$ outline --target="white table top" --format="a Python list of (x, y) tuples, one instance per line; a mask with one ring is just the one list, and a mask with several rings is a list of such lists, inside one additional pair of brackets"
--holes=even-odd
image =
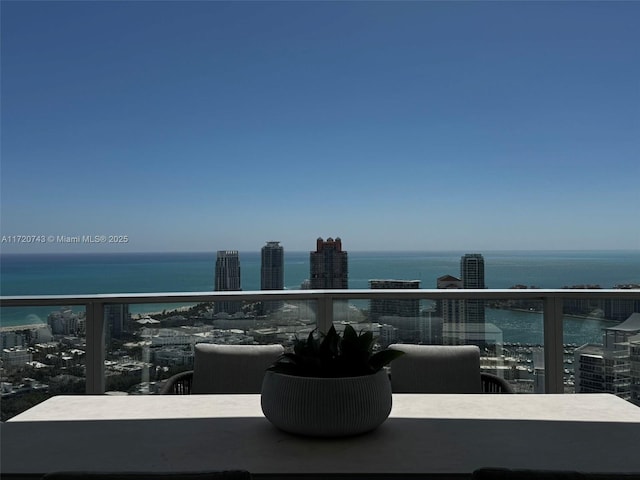
[[(547, 420), (605, 422), (640, 422), (640, 409), (632, 404), (609, 394), (573, 395), (568, 394), (554, 395), (516, 395), (394, 394), (390, 418), (455, 419)], [(88, 396), (82, 395), (66, 396), (62, 395), (51, 398), (12, 418), (9, 422), (93, 420), (133, 420), (150, 419), (263, 417), (260, 405), (260, 395), (186, 395)]]
[(277, 430), (261, 415), (259, 395), (121, 396), (57, 396), (2, 424), (1, 476), (12, 474), (37, 474), (58, 470), (194, 471), (237, 468), (249, 470), (255, 475), (350, 474), (453, 474), (463, 476), (482, 466), (616, 472), (640, 472), (640, 408), (609, 394), (573, 395), (445, 395), (395, 394), (391, 417), (373, 432), (352, 438), (322, 439), (295, 436)]

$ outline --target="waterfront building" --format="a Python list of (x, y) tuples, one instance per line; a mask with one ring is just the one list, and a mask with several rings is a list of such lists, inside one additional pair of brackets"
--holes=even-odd
[[(601, 316), (604, 309), (604, 299), (590, 298), (568, 298), (563, 300), (563, 313), (567, 315), (590, 316)], [(564, 289), (601, 289), (602, 287), (596, 284), (581, 284), (578, 285), (563, 286)], [(618, 318), (618, 320), (624, 320), (626, 316), (622, 318)]]
[(85, 330), (85, 316), (84, 312), (76, 313), (72, 311), (70, 307), (61, 307), (59, 311), (54, 311), (49, 314), (47, 318), (47, 323), (50, 327), (53, 335), (81, 335)]
[[(465, 254), (460, 261), (460, 276), (464, 289), (485, 289), (484, 260), (482, 254)], [(472, 325), (478, 336), (478, 343), (482, 346), (484, 342), (482, 330), (485, 323), (485, 300), (464, 300), (464, 321), (467, 327)]]
[[(633, 313), (636, 312), (640, 312), (640, 300), (624, 299), (618, 299), (613, 298), (604, 300), (604, 318), (612, 320), (623, 321)], [(640, 289), (640, 285), (629, 284), (625, 285), (615, 285), (614, 289), (624, 289), (628, 290), (633, 289)]]
[(636, 405), (640, 406), (640, 335), (636, 335), (630, 339), (629, 345), (630, 363), (630, 374), (631, 378), (630, 397), (630, 401)]
[(45, 344), (50, 342), (53, 340), (53, 336), (50, 325), (42, 324), (30, 329), (31, 342), (34, 344)]
[(466, 254), (460, 258), (460, 275), (463, 282), (463, 288), (468, 289), (482, 289), (486, 288), (485, 284), (484, 265), (484, 257), (480, 254)]
[[(325, 242), (322, 238), (317, 238), (316, 251), (310, 253), (310, 289), (348, 289), (348, 253), (342, 249), (342, 243), (339, 237), (334, 238), (329, 237)], [(334, 301), (334, 308), (333, 318), (337, 321), (347, 321), (349, 318), (349, 312), (348, 301)]]
[[(465, 304), (463, 300), (445, 299), (436, 301), (436, 314), (442, 317), (443, 325), (443, 343), (450, 345), (462, 345), (467, 343), (467, 335), (465, 329), (465, 312), (464, 308)], [(462, 280), (451, 275), (445, 275), (437, 278), (437, 289), (463, 289), (463, 284)]]
[(379, 330), (379, 335), (378, 342), (382, 348), (386, 348), (390, 345), (398, 342), (398, 330), (395, 326), (384, 324), (386, 325), (380, 325)]
[[(392, 327), (392, 331), (397, 341), (410, 342), (408, 341), (420, 342), (425, 338), (424, 327), (420, 314), (420, 300), (416, 299), (378, 299), (372, 298), (370, 301), (370, 311), (369, 318), (370, 322)], [(388, 280), (369, 280), (369, 285), (370, 289), (420, 289), (420, 280)]]
[[(241, 291), (241, 275), (239, 253), (235, 250), (229, 250), (225, 251), (218, 251), (215, 268), (215, 291)], [(241, 303), (236, 301), (220, 301), (215, 303), (214, 309), (215, 313), (220, 313), (224, 312), (229, 314), (233, 314), (241, 310)]]
[(342, 244), (341, 240), (338, 236), (337, 239), (329, 238), (325, 241), (321, 238), (317, 238), (317, 247), (315, 252), (310, 252), (310, 283), (311, 289), (348, 289), (348, 253), (342, 249)]
[(0, 348), (5, 349), (9, 349), (17, 347), (22, 348), (27, 347), (28, 343), (25, 337), (25, 331), (0, 331)]
[[(563, 312), (568, 315), (572, 315), (602, 317), (610, 320), (623, 321), (633, 313), (640, 312), (640, 301), (631, 299), (607, 298), (594, 298), (584, 299), (566, 298), (563, 302)], [(581, 289), (598, 289), (603, 288), (599, 285), (582, 284), (576, 285), (566, 286), (562, 288)], [(615, 289), (638, 289), (640, 286), (635, 284), (619, 284), (612, 287)]]
[(121, 338), (123, 334), (127, 329), (128, 323), (130, 319), (129, 310), (129, 304), (108, 304), (104, 306), (104, 319), (107, 326), (107, 335), (111, 338)]
[(280, 290), (284, 289), (284, 251), (282, 246), (277, 241), (269, 241), (261, 250), (261, 290)]
[[(370, 322), (380, 322), (382, 317), (394, 316), (416, 318), (420, 316), (420, 300), (416, 299), (376, 299), (374, 298), (370, 300)], [(369, 280), (369, 289), (420, 289), (420, 280)]]
[(540, 394), (545, 393), (545, 367), (544, 348), (540, 347), (534, 347), (532, 350), (532, 357), (533, 379), (533, 393)]
[[(261, 254), (261, 290), (284, 290), (284, 251), (282, 246), (277, 241), (269, 241), (266, 245), (262, 247)], [(263, 303), (264, 313), (279, 310), (283, 305), (283, 301), (269, 301)]]
[(603, 344), (585, 344), (575, 350), (575, 393), (611, 393), (640, 405), (640, 392), (638, 388), (640, 384), (640, 323), (640, 313), (634, 313), (619, 325), (603, 329)]

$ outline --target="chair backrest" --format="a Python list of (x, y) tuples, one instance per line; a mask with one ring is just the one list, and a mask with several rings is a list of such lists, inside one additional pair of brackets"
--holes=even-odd
[(265, 372), (284, 352), (284, 348), (280, 345), (224, 345), (200, 343), (195, 345), (193, 383), (191, 393), (196, 394), (217, 393), (221, 394), (260, 393)]
[(392, 391), (396, 393), (482, 393), (480, 369), (480, 352), (477, 346), (470, 345), (452, 346), (430, 345), (394, 344), (388, 348), (402, 351), (406, 353), (393, 361), (390, 366)]

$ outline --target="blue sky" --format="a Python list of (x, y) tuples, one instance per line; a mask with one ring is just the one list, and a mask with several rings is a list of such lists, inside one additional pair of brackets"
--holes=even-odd
[[(279, 240), (287, 250), (313, 250), (316, 237), (341, 237), (346, 250), (640, 249), (640, 28), (640, 2), (150, 2), (1, 2), (2, 60), (1, 228), (3, 252), (200, 251), (231, 249), (256, 252), (268, 240)], [(15, 243), (14, 235), (128, 235), (127, 244)]]

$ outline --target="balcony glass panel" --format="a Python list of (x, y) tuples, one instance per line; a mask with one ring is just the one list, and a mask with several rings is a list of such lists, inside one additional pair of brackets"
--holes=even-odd
[(339, 332), (346, 322), (352, 324), (356, 330), (371, 329), (378, 338), (378, 347), (383, 348), (393, 343), (405, 343), (447, 345), (461, 345), (468, 344), (479, 345), (481, 352), (481, 370), (495, 374), (509, 381), (517, 393), (544, 393), (544, 358), (543, 303), (539, 300), (499, 299), (495, 300), (459, 299), (425, 300), (401, 298), (376, 298), (376, 292), (371, 290), (372, 300), (334, 300), (333, 320)]
[(563, 308), (564, 317), (563, 324), (565, 347), (565, 392), (588, 393), (612, 393), (640, 406), (640, 300), (613, 298), (581, 298), (564, 299)]
[(84, 306), (49, 306), (47, 307), (2, 307), (0, 313), (2, 320), (0, 335), (2, 346), (2, 373), (0, 381), (1, 401), (1, 417), (3, 421), (54, 395), (65, 394), (81, 394), (86, 392), (86, 314)]
[[(348, 322), (358, 330), (371, 329), (384, 347), (392, 342), (444, 344), (477, 344), (481, 349), (481, 367), (508, 380), (517, 392), (611, 392), (640, 405), (640, 298), (636, 290), (508, 290), (486, 290), (471, 293), (463, 289), (441, 290), (386, 289), (267, 292), (244, 292), (224, 294), (181, 294), (117, 295), (2, 298), (0, 338), (2, 342), (2, 416), (3, 420), (54, 394), (85, 393), (154, 393), (169, 375), (192, 367), (193, 345), (200, 341), (224, 343), (278, 343), (290, 347), (296, 336), (305, 336), (316, 327), (325, 332), (333, 322), (340, 331)], [(97, 327), (104, 317), (104, 331)]]
[(198, 343), (239, 344), (281, 344), (286, 347), (292, 343), (296, 336), (305, 336), (316, 327), (316, 301), (269, 300), (265, 301), (234, 301), (206, 302), (195, 304), (175, 304), (162, 308), (152, 304), (136, 305), (105, 305), (105, 323), (107, 331), (107, 346), (105, 358), (105, 390), (111, 394), (156, 394), (166, 379), (175, 374), (193, 368), (194, 345)]

